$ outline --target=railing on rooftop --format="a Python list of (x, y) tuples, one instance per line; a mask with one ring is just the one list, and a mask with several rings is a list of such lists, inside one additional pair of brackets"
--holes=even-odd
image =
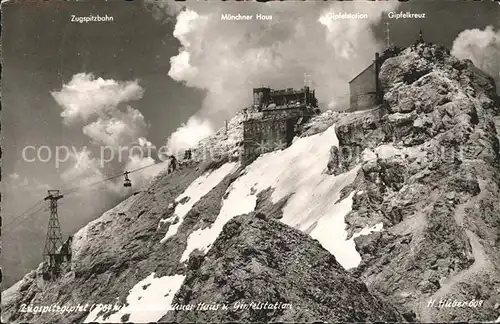
[(304, 89), (296, 90), (292, 88), (288, 88), (290, 89), (285, 89), (271, 90), (271, 95), (275, 95), (290, 94), (302, 94), (306, 91)]

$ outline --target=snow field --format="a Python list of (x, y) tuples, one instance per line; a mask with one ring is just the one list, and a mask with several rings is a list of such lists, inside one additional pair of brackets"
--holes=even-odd
[[(217, 169), (202, 175), (194, 181), (190, 185), (183, 193), (174, 200), (178, 203), (173, 214), (172, 218), (179, 217), (179, 221), (177, 223), (170, 226), (165, 236), (161, 241), (162, 244), (164, 242), (169, 238), (173, 236), (177, 233), (179, 227), (182, 223), (184, 217), (199, 200), (222, 181), (227, 175), (236, 170), (238, 163), (227, 163)], [(180, 202), (188, 197), (190, 199), (184, 204)], [(168, 220), (160, 220), (159, 226)]]
[(181, 275), (167, 276), (156, 278), (154, 272), (147, 277), (135, 285), (129, 292), (126, 305), (118, 305), (122, 307), (115, 313), (106, 318), (102, 316), (97, 316), (101, 309), (96, 307), (88, 315), (83, 323), (93, 322), (108, 323), (120, 323), (123, 315), (130, 314), (127, 322), (142, 323), (156, 322), (170, 310), (172, 301), (175, 295), (180, 288), (186, 276)]
[(247, 167), (242, 175), (227, 189), (228, 195), (223, 201), (221, 210), (215, 222), (211, 227), (194, 231), (188, 238), (187, 248), (181, 257), (181, 262), (187, 261), (192, 251), (198, 249), (206, 253), (222, 230), (223, 226), (231, 219), (236, 216), (254, 211), (257, 199), (256, 193), (269, 188), (274, 189), (271, 199), (274, 204), (283, 198), (290, 196), (283, 210), (283, 217), (281, 221), (286, 224), (304, 231), (317, 222), (315, 229), (311, 232), (311, 236), (319, 240), (326, 249), (336, 256), (340, 264), (347, 268), (359, 264), (360, 257), (355, 248), (353, 239), (346, 241), (347, 233), (345, 229), (344, 217), (352, 208), (352, 194), (338, 204), (334, 203), (340, 198), (341, 190), (354, 181), (359, 167), (338, 176), (326, 175), (324, 171), (330, 157), (330, 149), (332, 145), (338, 145), (338, 140), (335, 133), (335, 124), (324, 132), (308, 137), (296, 138), (291, 146), (285, 150), (273, 152), (263, 155)]

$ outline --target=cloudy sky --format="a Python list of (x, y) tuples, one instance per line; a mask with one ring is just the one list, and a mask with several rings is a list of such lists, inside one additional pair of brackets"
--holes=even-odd
[[(69, 188), (102, 179), (114, 174), (154, 163), (157, 158), (155, 148), (181, 149), (192, 145), (218, 127), (238, 110), (250, 104), (252, 88), (263, 85), (275, 88), (302, 87), (305, 73), (309, 76), (324, 107), (341, 108), (345, 104), (349, 80), (370, 64), (375, 52), (384, 49), (386, 22), (390, 21), (390, 39), (393, 44), (403, 47), (413, 43), (422, 28), (426, 40), (448, 46), (458, 57), (471, 59), (499, 80), (500, 6), (492, 2), (475, 3), (453, 2), (276, 2), (270, 3), (230, 2), (114, 2), (98, 3), (42, 2), (28, 4), (9, 2), (3, 6), (3, 71), (2, 86), (3, 112), (2, 120), (3, 170), (3, 213), (8, 221), (43, 197), (48, 188)], [(67, 236), (129, 194), (118, 181), (62, 200), (60, 215), (63, 232)], [(27, 250), (38, 255), (45, 232), (47, 212), (41, 211), (31, 220), (9, 231), (6, 240), (4, 258), (16, 258)], [(22, 152), (27, 146), (51, 148), (52, 159), (46, 162), (24, 160)], [(273, 21), (220, 21), (221, 13), (273, 15)], [(334, 12), (367, 13), (367, 20), (330, 20), (327, 15)], [(105, 154), (115, 154), (123, 146), (139, 148), (133, 152), (128, 151), (120, 161), (103, 162), (101, 151), (105, 146)], [(388, 11), (426, 13), (426, 19), (387, 19)], [(114, 17), (112, 22), (72, 23), (72, 15), (79, 17), (95, 15)], [(158, 167), (133, 175), (134, 189), (159, 171)], [(21, 237), (20, 230), (33, 236), (32, 244), (19, 244), (13, 237)], [(14, 264), (28, 270), (39, 262), (32, 257)], [(67, 161), (55, 165), (56, 147), (64, 147), (59, 152)]]

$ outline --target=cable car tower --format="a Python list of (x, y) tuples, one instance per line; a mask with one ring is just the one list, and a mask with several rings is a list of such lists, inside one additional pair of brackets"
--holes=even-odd
[(60, 274), (60, 264), (61, 262), (58, 250), (63, 244), (57, 208), (57, 201), (64, 196), (59, 194), (59, 190), (48, 190), (48, 196), (43, 199), (50, 202), (50, 214), (46, 239), (44, 253), (43, 277), (46, 281), (56, 277)]

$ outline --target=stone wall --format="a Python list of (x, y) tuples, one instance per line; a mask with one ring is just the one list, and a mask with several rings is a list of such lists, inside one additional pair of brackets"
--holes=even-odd
[[(371, 109), (376, 107), (377, 103), (377, 98), (376, 93), (367, 93), (365, 94), (359, 94), (355, 99), (351, 98), (351, 108), (348, 110), (349, 112), (360, 111)], [(353, 105), (353, 100), (354, 100), (354, 104)]]
[(287, 118), (278, 118), (259, 120), (248, 120), (243, 123), (243, 144), (242, 161), (244, 164), (248, 164), (254, 160), (261, 154), (284, 148), (288, 146), (292, 141), (295, 134), (295, 126), (299, 117), (289, 117)]
[(264, 110), (263, 113), (263, 117), (266, 118), (284, 118), (292, 116), (297, 116), (306, 114), (306, 107), (304, 106), (301, 106), (297, 107), (291, 107), (284, 109), (272, 109)]

